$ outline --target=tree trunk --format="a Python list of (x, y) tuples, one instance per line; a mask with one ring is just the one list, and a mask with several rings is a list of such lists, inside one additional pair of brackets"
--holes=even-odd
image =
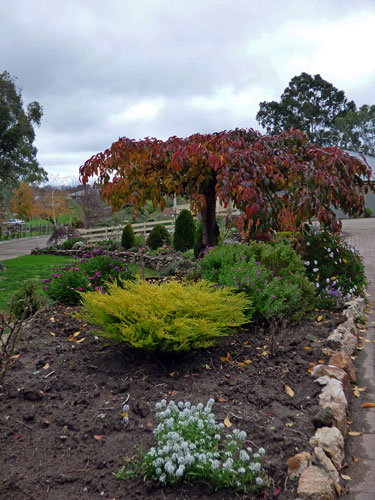
[(206, 207), (203, 208), (201, 213), (202, 217), (202, 242), (203, 248), (216, 246), (218, 236), (220, 232), (216, 220), (216, 194), (215, 189), (216, 181), (214, 178), (204, 190), (204, 194), (206, 199)]

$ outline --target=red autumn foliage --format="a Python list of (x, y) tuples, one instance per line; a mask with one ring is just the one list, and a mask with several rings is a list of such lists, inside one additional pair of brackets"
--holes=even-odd
[(296, 231), (314, 216), (332, 230), (339, 230), (341, 225), (332, 209), (339, 208), (349, 215), (360, 214), (364, 211), (365, 194), (368, 190), (371, 170), (365, 161), (351, 156), (337, 147), (319, 147), (308, 142), (307, 135), (298, 130), (291, 130), (276, 136), (263, 136), (251, 129), (238, 129), (210, 134), (195, 134), (186, 138), (172, 137), (165, 141), (149, 138), (137, 141), (124, 137), (113, 143), (110, 148), (93, 156), (80, 169), (80, 181), (85, 184), (93, 176), (101, 189), (101, 194), (116, 211), (126, 204), (138, 209), (148, 200), (164, 209), (166, 195), (190, 195), (192, 211), (200, 211), (202, 216), (202, 239), (204, 245), (212, 246), (216, 244), (217, 230), (215, 209), (218, 198), (225, 207), (230, 201), (243, 212), (239, 222), (241, 229), (248, 235), (284, 230)]

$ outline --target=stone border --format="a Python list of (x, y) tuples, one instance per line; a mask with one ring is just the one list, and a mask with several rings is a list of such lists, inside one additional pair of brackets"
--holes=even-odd
[(339, 472), (341, 469), (344, 458), (344, 437), (347, 433), (347, 412), (350, 382), (356, 382), (356, 373), (351, 358), (358, 341), (358, 331), (355, 321), (364, 313), (365, 305), (365, 298), (356, 298), (346, 303), (346, 308), (343, 313), (347, 319), (328, 335), (327, 341), (340, 344), (339, 350), (334, 351), (327, 347), (322, 350), (327, 355), (331, 355), (328, 364), (314, 366), (311, 374), (323, 388), (319, 396), (319, 410), (312, 420), (317, 430), (308, 443), (314, 450), (299, 453), (288, 460), (288, 476), (292, 478), (299, 478), (297, 493), (300, 500), (334, 500), (341, 493), (340, 478)]

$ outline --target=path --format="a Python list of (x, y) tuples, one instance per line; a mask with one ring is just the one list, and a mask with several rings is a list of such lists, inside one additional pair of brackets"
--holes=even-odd
[(0, 262), (20, 256), (25, 255), (29, 255), (32, 249), (37, 247), (41, 248), (45, 247), (50, 235), (45, 236), (41, 236), (5, 241), (0, 242)]
[[(375, 274), (375, 218), (369, 219), (358, 219), (343, 221), (343, 231), (348, 240), (363, 256), (368, 281), (369, 307), (367, 331), (360, 333), (363, 337), (363, 349), (360, 353), (355, 363), (357, 368), (357, 386), (367, 388), (361, 394), (360, 401), (352, 401), (355, 408), (350, 418), (354, 420), (350, 430), (364, 432), (362, 436), (348, 436), (346, 443), (346, 459), (349, 467), (341, 472), (353, 479), (346, 483), (350, 488), (350, 494), (344, 497), (349, 500), (375, 500), (375, 408), (361, 408), (361, 402), (375, 402)], [(354, 463), (352, 456), (358, 458), (358, 462)]]

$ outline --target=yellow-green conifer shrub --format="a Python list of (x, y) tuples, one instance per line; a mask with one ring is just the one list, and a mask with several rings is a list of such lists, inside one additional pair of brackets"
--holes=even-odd
[(234, 295), (229, 289), (217, 288), (213, 285), (204, 281), (196, 283), (183, 283), (175, 281), (166, 282), (158, 285), (143, 281), (129, 282), (123, 281), (122, 288), (114, 284), (109, 284), (108, 293), (104, 295), (99, 291), (82, 294), (82, 311), (80, 315), (86, 321), (101, 328), (94, 333), (117, 342), (124, 342), (134, 347), (149, 351), (174, 352), (211, 347), (219, 338), (230, 334), (230, 328), (249, 322), (250, 300), (242, 293)]

